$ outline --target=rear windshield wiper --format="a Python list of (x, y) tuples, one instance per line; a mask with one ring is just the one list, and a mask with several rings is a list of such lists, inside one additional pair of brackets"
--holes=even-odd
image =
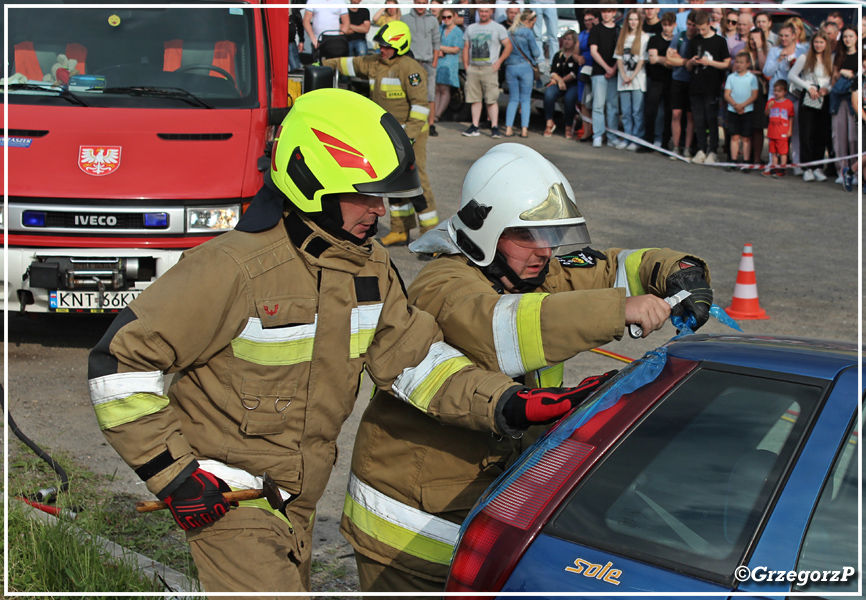
[(182, 88), (166, 87), (134, 86), (128, 87), (107, 87), (100, 90), (106, 94), (126, 94), (134, 96), (148, 96), (180, 99), (196, 106), (213, 110), (214, 106), (208, 103)]
[(65, 99), (71, 103), (86, 107), (90, 106), (77, 95), (64, 88), (50, 87), (27, 83), (14, 83), (6, 85), (10, 91), (18, 91), (22, 90), (29, 91), (52, 92)]

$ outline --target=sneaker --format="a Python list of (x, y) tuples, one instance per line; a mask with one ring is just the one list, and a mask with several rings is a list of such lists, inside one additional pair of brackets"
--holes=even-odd
[(476, 125), (471, 125), (469, 128), (462, 133), (463, 136), (472, 137), (479, 136), (480, 134), (479, 129)]
[(430, 125), (429, 128), (429, 136), (431, 137), (435, 137), (439, 135), (436, 129), (435, 125)]
[(627, 148), (628, 144), (624, 141), (619, 141), (614, 147), (618, 150), (622, 150)]
[(683, 157), (683, 153), (682, 149), (678, 147), (674, 147), (672, 151), (672, 155), (668, 157), (671, 160), (678, 160), (677, 156), (678, 157)]
[(594, 148), (598, 148), (602, 147), (603, 143), (601, 136), (596, 138), (593, 138), (592, 147)]
[(690, 161), (693, 155), (689, 149), (690, 148), (684, 148), (683, 151), (682, 156), (686, 159)]
[(852, 192), (854, 185), (854, 179), (855, 175), (853, 171), (849, 167), (845, 166), (842, 171), (843, 186), (846, 192)]
[(786, 175), (786, 170), (784, 169), (775, 169), (773, 173), (773, 177), (780, 179), (784, 178)]
[(707, 157), (705, 153), (703, 151), (699, 150), (691, 160), (692, 163), (697, 164), (703, 164), (705, 161)]
[(703, 160), (703, 164), (713, 164), (717, 162), (717, 158), (716, 153), (712, 152), (710, 152), (706, 157), (704, 161)]
[(501, 137), (500, 134), (498, 126), (494, 127), (491, 127), (491, 138), (495, 139), (499, 139)]
[(821, 169), (813, 169), (812, 171), (815, 181), (822, 182), (826, 181), (827, 177)]
[(837, 184), (844, 185), (844, 178), (842, 174), (841, 174), (836, 178), (835, 183)]
[(774, 175), (774, 169), (769, 166), (767, 166), (762, 172), (762, 176), (766, 177), (770, 177)]
[(804, 170), (802, 168), (798, 167), (794, 167), (793, 170), (793, 175), (796, 176), (800, 176), (804, 174)]
[(812, 170), (807, 169), (803, 173), (802, 177), (804, 182), (810, 182), (815, 181), (815, 177)]
[(628, 151), (634, 152), (638, 150), (639, 146), (635, 143), (633, 142), (629, 144), (624, 148)]

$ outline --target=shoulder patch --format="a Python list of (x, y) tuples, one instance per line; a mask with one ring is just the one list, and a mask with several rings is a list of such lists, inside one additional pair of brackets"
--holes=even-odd
[(421, 78), (420, 73), (413, 73), (408, 76), (408, 79), (411, 86), (416, 86), (420, 85), (421, 81)]
[(572, 268), (586, 268), (596, 266), (599, 260), (606, 260), (607, 257), (602, 253), (588, 247), (581, 250), (565, 255), (556, 257), (563, 267)]

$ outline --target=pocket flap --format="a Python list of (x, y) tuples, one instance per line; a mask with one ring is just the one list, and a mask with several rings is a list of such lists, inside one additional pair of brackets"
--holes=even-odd
[(303, 297), (281, 296), (280, 297), (260, 298), (256, 300), (256, 312), (264, 328), (275, 327), (297, 324), (311, 324), (315, 322), (317, 300), (313, 297)]
[(244, 434), (252, 436), (263, 436), (280, 434), (286, 429), (287, 423), (286, 415), (283, 413), (267, 413), (251, 410), (245, 413), (240, 425), (240, 429)]

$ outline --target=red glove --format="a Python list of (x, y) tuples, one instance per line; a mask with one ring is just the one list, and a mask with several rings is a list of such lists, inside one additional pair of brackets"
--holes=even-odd
[(502, 415), (508, 427), (517, 430), (524, 430), (533, 425), (546, 424), (554, 422), (581, 404), (608, 380), (619, 371), (613, 370), (598, 376), (587, 377), (577, 386), (569, 388), (550, 388), (522, 389), (517, 391), (505, 400), (502, 411)]
[(179, 526), (185, 531), (206, 525), (214, 522), (226, 514), (230, 506), (238, 506), (237, 502), (229, 502), (223, 498), (223, 493), (231, 491), (229, 486), (222, 480), (214, 475), (199, 468), (194, 471), (177, 489), (164, 500)]

